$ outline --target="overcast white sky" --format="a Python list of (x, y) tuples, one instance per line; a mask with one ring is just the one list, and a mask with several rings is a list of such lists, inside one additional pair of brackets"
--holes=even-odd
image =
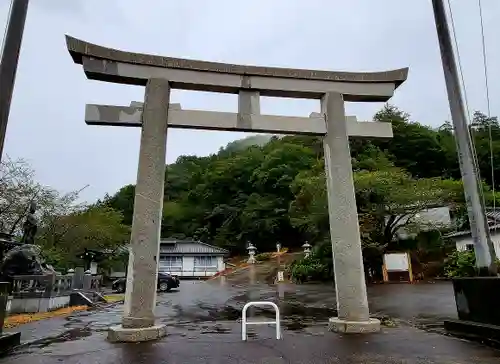
[[(371, 71), (410, 67), (409, 80), (397, 90), (392, 102), (412, 115), (413, 119), (436, 127), (449, 117), (449, 113), (430, 0), (231, 0), (31, 0), (26, 26), (7, 134), (5, 152), (12, 158), (25, 158), (32, 164), (41, 182), (63, 191), (75, 190), (89, 184), (82, 197), (91, 202), (108, 192), (112, 194), (125, 184), (136, 182), (140, 129), (88, 126), (84, 122), (84, 107), (85, 103), (124, 104), (144, 98), (142, 87), (110, 84), (86, 80), (80, 65), (74, 65), (66, 49), (64, 35), (68, 34), (95, 43), (124, 50), (231, 63), (332, 70)], [(481, 51), (480, 24), (476, 0), (453, 0), (453, 7), (471, 109), (486, 110)], [(233, 140), (244, 137), (241, 133), (169, 130), (167, 162), (171, 163), (180, 155), (209, 155)], [(500, 115), (500, 66), (500, 44), (495, 34), (500, 34), (500, 23), (495, 21), (500, 13), (500, 0), (483, 0), (490, 75), (492, 114)], [(237, 96), (177, 91), (172, 94), (172, 102), (179, 102), (186, 108), (231, 111), (237, 110)], [(262, 103), (262, 113), (293, 115), (306, 115), (319, 109), (317, 101), (266, 99)], [(347, 112), (368, 120), (382, 104), (347, 104)], [(6, 23), (10, 0), (0, 0), (0, 36)]]

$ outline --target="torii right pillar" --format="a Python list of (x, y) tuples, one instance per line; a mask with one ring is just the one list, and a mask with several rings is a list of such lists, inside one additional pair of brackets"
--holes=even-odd
[(358, 218), (348, 135), (343, 95), (339, 93), (332, 92), (324, 95), (321, 101), (321, 109), (326, 121), (327, 132), (324, 139), (325, 176), (326, 176), (330, 229), (333, 256), (338, 316), (329, 319), (329, 330), (344, 333), (359, 333), (378, 332), (380, 328), (380, 321), (369, 317), (369, 312), (364, 271)]

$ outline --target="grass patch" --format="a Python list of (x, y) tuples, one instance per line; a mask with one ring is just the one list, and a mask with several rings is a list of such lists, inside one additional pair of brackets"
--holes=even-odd
[(105, 295), (104, 297), (108, 303), (112, 303), (122, 301), (124, 300), (124, 294), (113, 294), (109, 295)]
[(6, 328), (13, 328), (27, 323), (34, 322), (51, 318), (65, 316), (69, 315), (74, 312), (87, 310), (89, 306), (75, 306), (71, 307), (67, 307), (48, 312), (27, 314), (14, 314), (9, 316), (5, 319), (4, 326)]

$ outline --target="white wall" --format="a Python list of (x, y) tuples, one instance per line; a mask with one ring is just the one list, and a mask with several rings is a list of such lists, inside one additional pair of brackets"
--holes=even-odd
[(194, 256), (183, 256), (183, 271), (193, 271), (194, 269)]
[[(469, 235), (471, 234), (463, 236), (454, 238), (456, 245), (457, 250), (462, 251), (466, 250), (467, 249), (467, 245), (472, 244), (473, 246), (473, 241), (471, 235)], [(495, 251), (497, 258), (500, 258), (500, 228), (499, 230), (490, 232), (491, 238), (493, 242)]]
[[(195, 271), (195, 266), (194, 262), (195, 258), (194, 256), (183, 256), (182, 259), (183, 260), (182, 267), (182, 271), (164, 271), (167, 273), (181, 277), (207, 277), (212, 276), (218, 272), (225, 269), (225, 265), (223, 256), (217, 256), (217, 270), (206, 270), (208, 271), (199, 270)], [(159, 269), (161, 270), (161, 266)]]
[(68, 295), (65, 296), (60, 296), (48, 298), (15, 298), (9, 299), (8, 309), (7, 311), (13, 314), (16, 313), (27, 313), (46, 312), (54, 310), (60, 308), (69, 306), (70, 296)]
[(217, 262), (218, 272), (220, 272), (226, 269), (226, 266), (224, 262), (224, 257), (222, 256), (218, 256), (217, 258)]

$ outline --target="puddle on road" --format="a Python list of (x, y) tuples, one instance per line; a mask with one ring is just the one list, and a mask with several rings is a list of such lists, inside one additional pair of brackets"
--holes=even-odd
[[(198, 302), (191, 306), (173, 305), (174, 315), (166, 315), (162, 317), (162, 322), (184, 327), (189, 330), (194, 330), (193, 325), (203, 322), (228, 321), (235, 322), (240, 322), (243, 306), (245, 302), (244, 294), (230, 300), (223, 305), (214, 305), (204, 302)], [(327, 322), (329, 318), (336, 315), (336, 309), (325, 307), (315, 307), (307, 306), (293, 300), (277, 301), (280, 311), (282, 325), (286, 330), (295, 331), (305, 330), (304, 329), (319, 322)], [(261, 318), (272, 319), (276, 316), (273, 308), (261, 307), (255, 307), (247, 313), (249, 318)], [(221, 333), (219, 332), (210, 332), (213, 333)]]
[(205, 326), (207, 325), (202, 326), (201, 334), (226, 334), (231, 332), (231, 330), (230, 329), (219, 324), (217, 324), (213, 326)]
[(287, 321), (283, 322), (283, 326), (288, 330), (293, 331), (301, 331), (308, 327), (310, 325), (308, 325), (304, 322), (300, 320), (290, 320), (292, 321)]
[(85, 327), (81, 328), (76, 328), (66, 331), (60, 335), (39, 340), (29, 344), (30, 347), (43, 348), (52, 344), (61, 343), (69, 341), (73, 341), (88, 337), (92, 335), (92, 331), (90, 327)]
[[(271, 301), (276, 303), (280, 309), (282, 330), (303, 333), (307, 335), (323, 335), (327, 330), (329, 318), (337, 315), (335, 297), (328, 286), (318, 286), (306, 285), (298, 287), (287, 285), (282, 286), (282, 291), (278, 292), (276, 286), (261, 285), (252, 287), (247, 286), (235, 287), (219, 287), (211, 285), (194, 284), (187, 286), (185, 290), (162, 296), (158, 303), (158, 321), (169, 326), (169, 335), (179, 335), (183, 337), (199, 338), (201, 334), (213, 335), (234, 333), (242, 325), (233, 325), (240, 322), (242, 308), (248, 301)], [(113, 307), (68, 317), (65, 326), (69, 331), (56, 337), (36, 342), (31, 346), (44, 349), (51, 344), (77, 340), (90, 336), (94, 333), (107, 330), (109, 326), (120, 322), (123, 308), (118, 305)], [(427, 331), (444, 333), (442, 318), (418, 316), (408, 319), (409, 315), (398, 315), (392, 304), (386, 307), (378, 303), (380, 311), (373, 315), (382, 321), (382, 325), (389, 328), (402, 324), (409, 325)], [(255, 307), (248, 315), (250, 319), (261, 319), (272, 320), (275, 316), (274, 309)], [(249, 337), (253, 337), (257, 334), (249, 327)], [(407, 317), (406, 321), (398, 317)]]

